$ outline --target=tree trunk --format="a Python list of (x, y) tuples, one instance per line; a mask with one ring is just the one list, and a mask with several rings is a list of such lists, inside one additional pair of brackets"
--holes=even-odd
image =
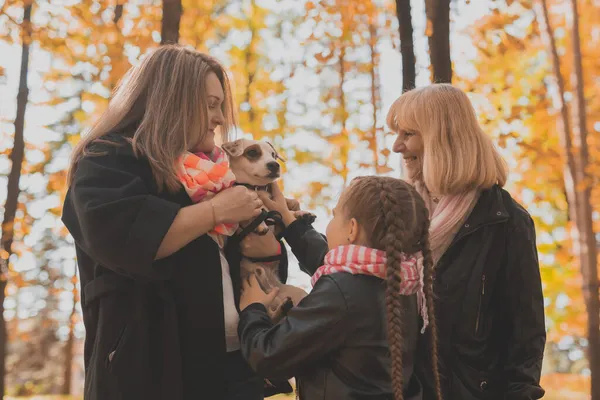
[(179, 37), (179, 32), (181, 16), (183, 11), (181, 0), (163, 0), (163, 13), (161, 27), (161, 45), (168, 44), (178, 43)]
[(431, 62), (432, 80), (435, 83), (451, 83), (452, 79), (452, 69), (450, 53), (450, 0), (426, 0), (427, 29), (430, 57)]
[(340, 173), (343, 179), (343, 186), (345, 187), (347, 183), (349, 171), (348, 167), (349, 147), (350, 140), (348, 130), (347, 132), (348, 115), (346, 102), (346, 98), (343, 86), (345, 85), (346, 79), (346, 47), (343, 41), (340, 49), (339, 64), (339, 75), (340, 79), (339, 94), (341, 134), (346, 136), (346, 140), (343, 145), (340, 146), (340, 152), (341, 160), (343, 160)]
[(413, 31), (410, 0), (396, 0), (396, 8), (399, 25), (400, 43), (400, 48), (402, 59), (402, 67), (403, 79), (402, 84), (404, 92), (415, 87), (416, 81), (416, 59), (414, 51), (413, 35)]
[(17, 100), (17, 108), (15, 122), (14, 142), (10, 157), (11, 167), (8, 178), (6, 199), (2, 224), (2, 232), (0, 240), (0, 355), (0, 399), (4, 399), (5, 387), (5, 366), (7, 343), (7, 337), (6, 322), (4, 316), (4, 306), (5, 294), (8, 278), (10, 257), (13, 253), (12, 246), (14, 234), (14, 222), (17, 209), (20, 190), (19, 184), (20, 180), (25, 148), (24, 137), (24, 131), (25, 113), (28, 101), (29, 92), (27, 83), (31, 36), (31, 24), (32, 2), (25, 4), (22, 28), (22, 54), (20, 70), (20, 79)]
[(376, 47), (378, 37), (377, 36), (377, 28), (373, 21), (370, 21), (369, 26), (369, 37), (370, 65), (369, 69), (370, 79), (370, 85), (372, 113), (372, 123), (369, 141), (369, 147), (373, 154), (373, 163), (376, 175), (380, 170), (379, 150), (377, 136), (378, 132), (377, 121), (377, 117), (379, 106), (378, 79), (377, 71), (378, 61), (378, 55)]
[(251, 14), (247, 16), (248, 20), (248, 30), (250, 33), (250, 40), (245, 50), (245, 69), (247, 73), (247, 82), (245, 92), (245, 101), (248, 112), (248, 129), (255, 134), (261, 131), (260, 126), (263, 121), (257, 121), (257, 114), (254, 108), (253, 100), (253, 96), (254, 83), (257, 71), (258, 64), (257, 61), (256, 44), (259, 39), (259, 33), (256, 28), (254, 21), (256, 10), (256, 5), (254, 1), (251, 1), (250, 5), (251, 9)]
[(589, 164), (589, 153), (587, 141), (587, 126), (586, 107), (584, 93), (584, 79), (582, 63), (581, 42), (579, 30), (579, 20), (577, 0), (571, 0), (573, 19), (573, 69), (576, 94), (575, 98), (574, 143), (578, 150), (576, 180), (579, 185), (577, 189), (578, 195), (577, 212), (580, 216), (582, 226), (579, 230), (580, 238), (580, 252), (584, 291), (588, 316), (588, 359), (591, 372), (591, 400), (600, 400), (600, 302), (598, 288), (597, 255), (596, 241), (593, 229), (591, 199), (591, 183), (586, 171)]
[(541, 14), (544, 24), (553, 66), (553, 72), (555, 77), (560, 105), (560, 117), (559, 121), (561, 125), (559, 130), (561, 143), (564, 148), (566, 159), (565, 168), (563, 168), (565, 190), (569, 211), (569, 216), (576, 230), (580, 227), (576, 213), (577, 194), (576, 191), (577, 187), (576, 176), (576, 165), (571, 137), (572, 133), (568, 106), (564, 99), (565, 97), (565, 84), (560, 65), (560, 58), (558, 52), (553, 30), (549, 15), (547, 0), (541, 0)]

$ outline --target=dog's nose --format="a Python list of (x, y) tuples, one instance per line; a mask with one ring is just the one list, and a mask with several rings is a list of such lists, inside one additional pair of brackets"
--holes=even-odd
[(278, 172), (280, 169), (280, 165), (276, 162), (270, 162), (266, 164), (267, 167), (270, 172)]

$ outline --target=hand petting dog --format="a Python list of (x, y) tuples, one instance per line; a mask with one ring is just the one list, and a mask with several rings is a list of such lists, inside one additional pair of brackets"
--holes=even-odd
[(268, 294), (264, 292), (259, 283), (255, 274), (251, 274), (248, 279), (242, 283), (242, 291), (240, 299), (240, 310), (242, 311), (251, 304), (258, 303), (263, 304), (267, 309), (269, 307), (279, 292), (279, 288), (277, 287), (272, 288)]
[(271, 186), (271, 194), (264, 192), (258, 192), (258, 197), (262, 200), (264, 205), (270, 210), (274, 210), (278, 212), (282, 215), (282, 219), (286, 227), (296, 220), (296, 216), (290, 209), (290, 205), (297, 207), (299, 211), (299, 206), (298, 202), (292, 199), (286, 199), (283, 195), (279, 187), (275, 182)]

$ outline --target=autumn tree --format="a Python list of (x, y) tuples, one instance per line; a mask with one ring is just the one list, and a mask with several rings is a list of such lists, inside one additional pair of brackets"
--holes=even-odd
[(7, 343), (6, 321), (4, 315), (4, 304), (6, 289), (10, 268), (10, 259), (13, 252), (13, 242), (15, 230), (15, 218), (19, 202), (21, 171), (25, 154), (25, 142), (24, 137), (25, 115), (29, 96), (28, 79), (30, 48), (32, 36), (32, 30), (31, 19), (33, 2), (29, 1), (24, 4), (22, 20), (20, 24), (22, 50), (21, 55), (21, 63), (17, 101), (17, 111), (14, 123), (14, 133), (12, 150), (10, 154), (11, 168), (8, 177), (7, 192), (2, 223), (0, 242), (0, 400), (5, 394), (5, 366)]
[(182, 4), (182, 0), (163, 0), (162, 3), (161, 37), (161, 44), (174, 43), (178, 43), (179, 37), (180, 22), (183, 11)]
[(448, 83), (452, 82), (452, 67), (450, 51), (450, 4), (451, 0), (425, 0), (427, 21), (427, 26), (426, 33), (428, 37), (430, 60), (431, 58), (431, 67), (432, 81), (437, 83), (444, 82)]
[(578, 250), (583, 279), (583, 290), (586, 303), (588, 318), (587, 336), (589, 341), (588, 350), (588, 357), (591, 373), (591, 400), (600, 400), (600, 305), (598, 281), (597, 256), (597, 245), (593, 225), (591, 200), (591, 181), (588, 176), (588, 167), (590, 160), (588, 145), (586, 101), (584, 91), (584, 74), (583, 70), (578, 5), (577, 0), (570, 0), (573, 19), (572, 25), (573, 67), (574, 85), (576, 94), (574, 107), (576, 118), (573, 125), (574, 142), (577, 153), (575, 167), (576, 182), (578, 186), (576, 190), (576, 220), (579, 243)]
[(410, 0), (396, 0), (396, 11), (399, 25), (400, 45), (400, 50), (402, 57), (402, 65), (403, 79), (402, 83), (403, 87), (403, 92), (411, 89), (415, 87), (416, 77), (416, 60), (414, 51), (413, 36), (413, 30)]
[[(541, 0), (541, 17), (546, 28), (546, 32), (560, 106), (560, 125), (561, 143), (564, 147), (565, 159), (564, 179), (571, 219), (573, 223), (572, 233), (577, 244), (578, 255), (583, 278), (583, 291), (586, 302), (587, 316), (587, 335), (589, 342), (587, 350), (592, 378), (591, 384), (592, 399), (600, 399), (600, 386), (596, 383), (600, 377), (600, 312), (598, 295), (597, 254), (592, 215), (590, 182), (587, 172), (589, 161), (589, 151), (587, 141), (586, 109), (583, 91), (583, 75), (579, 31), (579, 19), (576, 0), (572, 0), (573, 20), (573, 60), (576, 91), (577, 95), (575, 107), (578, 117), (572, 125), (578, 128), (572, 130), (568, 106), (565, 100), (565, 85), (555, 38), (549, 13), (547, 0)], [(571, 139), (572, 134), (576, 140)]]
[[(547, 305), (548, 348), (550, 357), (561, 338), (567, 335), (574, 339), (575, 346), (595, 346), (586, 341), (589, 320), (582, 311), (585, 305), (581, 287), (586, 298), (595, 285), (593, 278), (590, 286), (576, 267), (586, 261), (581, 246), (594, 250), (595, 244), (583, 241), (579, 231), (585, 211), (580, 202), (586, 187), (590, 189), (592, 211), (599, 212), (598, 192), (594, 184), (598, 182), (598, 143), (588, 136), (586, 143), (590, 152), (582, 175), (580, 146), (584, 144), (576, 139), (574, 124), (582, 124), (571, 117), (569, 97), (577, 90), (575, 84), (563, 77), (575, 75), (582, 78), (591, 92), (599, 88), (592, 78), (600, 70), (593, 61), (597, 56), (597, 48), (582, 42), (581, 58), (589, 68), (576, 72), (574, 36), (553, 34), (557, 29), (564, 30), (570, 26), (564, 11), (564, 1), (547, 0), (544, 9), (534, 12), (532, 1), (495, 2), (490, 14), (476, 23), (469, 32), (478, 51), (475, 63), (479, 75), (473, 80), (458, 79), (458, 83), (473, 93), (485, 129), (496, 137), (501, 145), (511, 152), (517, 162), (511, 177), (515, 195), (526, 203), (536, 222), (542, 277)], [(580, 5), (579, 18), (583, 32), (598, 24), (598, 6), (587, 2)], [(588, 107), (585, 113), (590, 121), (599, 121), (599, 102), (592, 96), (588, 96)], [(597, 232), (599, 222), (587, 213), (585, 230), (594, 223)], [(545, 23), (545, 34), (541, 34), (540, 25)], [(572, 359), (570, 363), (580, 365), (580, 360)], [(544, 43), (542, 35), (550, 39)]]

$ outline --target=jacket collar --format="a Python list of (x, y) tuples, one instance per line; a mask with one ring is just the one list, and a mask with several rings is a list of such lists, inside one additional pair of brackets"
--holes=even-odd
[(462, 227), (460, 228), (451, 245), (466, 236), (476, 231), (483, 226), (504, 222), (509, 218), (506, 201), (503, 194), (504, 190), (497, 185), (494, 186), (481, 192), (480, 197), (475, 206)]

